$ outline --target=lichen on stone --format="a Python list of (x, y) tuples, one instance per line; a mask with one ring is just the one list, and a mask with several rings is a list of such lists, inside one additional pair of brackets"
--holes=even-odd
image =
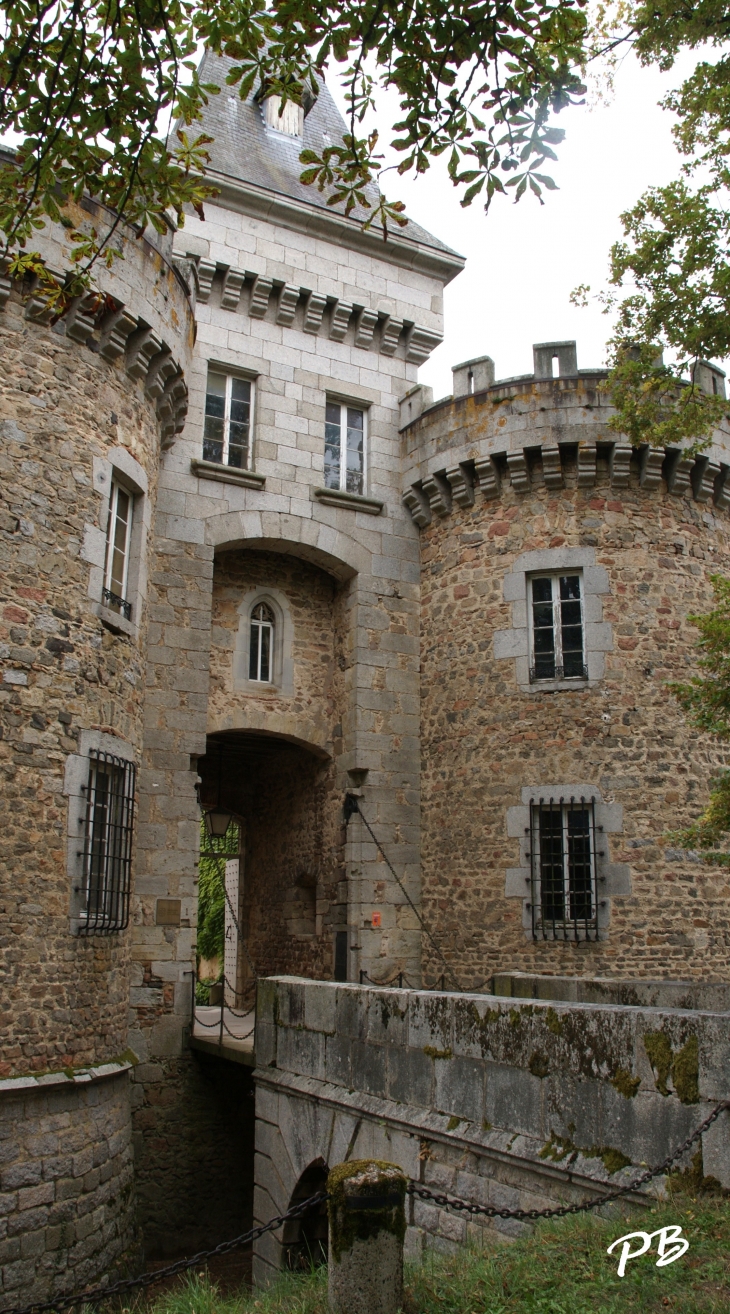
[[(405, 1236), (406, 1222), (404, 1205), (407, 1182), (402, 1170), (398, 1165), (381, 1160), (355, 1160), (337, 1165), (330, 1171), (327, 1182), (331, 1254), (336, 1263), (357, 1239), (365, 1241), (385, 1230), (402, 1242)], [(399, 1198), (397, 1203), (371, 1209), (365, 1208), (354, 1210), (347, 1207), (347, 1196), (382, 1197), (384, 1187)]]

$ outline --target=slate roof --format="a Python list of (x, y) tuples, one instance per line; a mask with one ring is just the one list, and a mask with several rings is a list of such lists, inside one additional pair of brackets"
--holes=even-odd
[[(314, 207), (337, 212), (341, 207), (327, 207), (327, 194), (300, 182), (303, 167), (298, 158), (302, 148), (310, 148), (320, 153), (324, 147), (341, 140), (347, 126), (326, 85), (320, 82), (320, 93), (316, 103), (305, 119), (303, 140), (280, 133), (265, 126), (261, 105), (252, 96), (246, 101), (241, 100), (236, 86), (226, 86), (225, 78), (235, 61), (206, 52), (200, 70), (201, 82), (217, 83), (222, 89), (220, 94), (212, 96), (203, 112), (200, 130), (215, 139), (208, 148), (211, 172), (254, 185)], [(393, 229), (399, 240), (407, 239), (452, 255), (457, 253), (409, 218), (408, 226)]]

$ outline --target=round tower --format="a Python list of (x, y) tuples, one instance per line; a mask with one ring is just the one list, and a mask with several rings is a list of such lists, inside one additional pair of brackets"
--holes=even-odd
[[(689, 726), (666, 684), (687, 678), (696, 667), (697, 632), (687, 618), (713, 607), (712, 574), (730, 570), (730, 429), (723, 424), (705, 455), (689, 460), (681, 450), (634, 449), (606, 426), (611, 412), (601, 370), (578, 370), (575, 342), (536, 345), (533, 375), (496, 382), (490, 358), (468, 362), (454, 370), (454, 396), (435, 404), (416, 389), (401, 404), (406, 475), (404, 498), (421, 533), (423, 911), (464, 986), (475, 986), (499, 972), (640, 978), (718, 979), (727, 972), (730, 898), (726, 873), (672, 844), (671, 833), (697, 817), (724, 756), (716, 742)], [(724, 393), (723, 372), (703, 364), (700, 386)], [(437, 978), (443, 969), (424, 942), (425, 980)]]
[[(132, 1176), (127, 1034), (130, 983), (129, 920), (142, 727), (147, 549), (160, 454), (184, 423), (193, 322), (189, 287), (159, 245), (121, 230), (122, 259), (98, 274), (104, 294), (79, 298), (57, 322), (36, 285), (0, 278), (2, 480), (0, 514), (3, 558), (0, 612), (0, 691), (3, 857), (0, 897), (2, 912), (3, 1003), (0, 1024), (0, 1113), (4, 1149), (0, 1183), (9, 1212), (1, 1269), (0, 1309), (76, 1288), (115, 1267), (132, 1241)], [(63, 229), (43, 233), (38, 242), (46, 268), (59, 274), (69, 264)], [(77, 220), (100, 225), (112, 218), (86, 202)]]

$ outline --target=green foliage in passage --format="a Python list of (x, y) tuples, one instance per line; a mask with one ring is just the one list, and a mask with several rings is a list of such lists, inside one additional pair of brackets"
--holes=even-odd
[[(225, 836), (221, 838), (208, 836), (204, 822), (201, 818), (201, 855), (199, 865), (197, 959), (218, 959), (222, 971), (223, 961), (225, 926), (225, 855), (235, 855), (239, 853), (239, 828), (237, 822), (231, 822)], [(216, 853), (222, 857), (205, 856)]]
[[(618, 320), (612, 343), (612, 371), (607, 387), (618, 410), (610, 425), (635, 443), (682, 443), (696, 451), (707, 445), (712, 431), (728, 407), (720, 398), (702, 393), (692, 382), (694, 365), (700, 360), (722, 360), (730, 355), (730, 171), (730, 52), (726, 11), (713, 0), (684, 5), (674, 0), (651, 0), (636, 4), (613, 0), (600, 14), (597, 34), (633, 46), (642, 63), (669, 70), (680, 51), (708, 47), (712, 58), (701, 61), (688, 79), (661, 103), (678, 117), (673, 132), (678, 151), (685, 158), (677, 178), (664, 187), (651, 187), (622, 218), (625, 239), (612, 247), (610, 282), (627, 293), (620, 302), (616, 291), (603, 296), (608, 311), (618, 307)], [(678, 359), (670, 369), (657, 360), (657, 348), (669, 349)]]
[[(396, 89), (402, 115), (394, 130), (402, 171), (425, 171), (433, 157), (448, 151), (451, 177), (466, 189), (464, 201), (510, 188), (515, 196), (553, 184), (538, 171), (563, 135), (548, 119), (583, 93), (577, 71), (585, 56), (585, 0), (521, 0), (516, 6), (487, 0), (307, 0), (141, 0), (133, 4), (115, 0), (10, 0), (0, 9), (0, 138), (12, 132), (22, 141), (15, 161), (0, 160), (0, 255), (12, 255), (14, 272), (38, 271), (38, 256), (28, 246), (48, 218), (67, 225), (76, 270), (57, 299), (60, 314), (71, 296), (89, 287), (94, 261), (113, 258), (117, 214), (138, 226), (165, 230), (168, 212), (182, 225), (187, 206), (199, 211), (215, 190), (203, 177), (210, 139), (195, 130), (201, 109), (220, 88), (201, 84), (196, 68), (201, 46), (234, 59), (229, 79), (244, 99), (255, 91), (302, 103), (316, 96), (324, 69), (339, 63), (349, 102), (349, 130), (344, 143), (327, 147), (321, 158), (305, 152), (305, 180), (328, 192), (328, 203), (356, 211), (366, 222), (403, 223), (402, 203), (389, 203), (370, 186), (378, 171), (377, 133), (362, 137), (361, 123), (381, 87)], [(74, 204), (90, 194), (115, 213), (95, 227)]]
[[(676, 683), (669, 686), (695, 726), (725, 741), (730, 740), (730, 581), (714, 574), (711, 578), (716, 600), (716, 607), (705, 616), (689, 616), (690, 621), (699, 629), (699, 665), (703, 673), (694, 677), (687, 683)], [(730, 830), (730, 771), (725, 771), (713, 783), (708, 806), (698, 820), (686, 830), (677, 833), (675, 838), (684, 845), (706, 851), (709, 860), (730, 866), (730, 853), (719, 851), (718, 846), (727, 842), (727, 834)]]
[[(629, 1314), (666, 1314), (667, 1309), (688, 1314), (725, 1314), (730, 1306), (730, 1204), (723, 1200), (701, 1199), (696, 1202), (678, 1194), (672, 1204), (645, 1211), (619, 1210), (611, 1221), (588, 1216), (539, 1225), (533, 1236), (485, 1250), (461, 1249), (452, 1257), (430, 1256), (422, 1267), (407, 1272), (404, 1314)], [(222, 1296), (202, 1277), (189, 1278), (180, 1292), (158, 1299), (153, 1305), (154, 1314), (328, 1314), (326, 1268), (302, 1277), (283, 1275), (272, 1289), (239, 1296)], [(638, 1229), (650, 1232), (668, 1224), (679, 1224), (690, 1244), (689, 1251), (675, 1263), (658, 1269), (656, 1248), (628, 1264), (624, 1278), (617, 1277), (617, 1258), (605, 1253), (612, 1240)]]

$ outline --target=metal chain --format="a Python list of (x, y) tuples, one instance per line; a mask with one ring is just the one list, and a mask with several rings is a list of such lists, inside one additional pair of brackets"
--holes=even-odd
[(404, 885), (362, 811), (359, 805), (357, 796), (349, 793), (348, 798), (352, 811), (358, 814), (376, 847), (390, 871), (411, 908), (423, 932), (427, 937), (450, 977), (454, 982), (459, 992), (465, 991), (446, 958)]
[[(105, 1300), (115, 1295), (146, 1287), (194, 1267), (207, 1260), (230, 1252), (251, 1243), (283, 1223), (304, 1213), (329, 1198), (327, 1192), (319, 1192), (271, 1220), (211, 1249), (199, 1252), (190, 1258), (179, 1260), (138, 1278), (124, 1279), (110, 1285), (98, 1287), (50, 1301), (38, 1302), (6, 1310), (2, 1314), (53, 1314), (91, 1300)], [(730, 1099), (721, 1102), (695, 1131), (669, 1156), (659, 1165), (644, 1172), (627, 1185), (615, 1188), (583, 1203), (542, 1210), (507, 1210), (466, 1201), (435, 1192), (417, 1182), (410, 1181), (406, 1189), (409, 1194), (455, 1210), (475, 1215), (532, 1221), (546, 1218), (563, 1217), (587, 1211), (634, 1191), (655, 1177), (664, 1175), (671, 1166), (684, 1155), (725, 1110), (730, 1110)]]
[(231, 1240), (221, 1243), (214, 1248), (199, 1252), (190, 1258), (178, 1260), (164, 1267), (136, 1278), (124, 1279), (108, 1286), (101, 1286), (78, 1293), (43, 1302), (37, 1302), (3, 1311), (3, 1314), (56, 1314), (77, 1304), (94, 1300), (105, 1300), (119, 1294), (146, 1287), (198, 1265), (204, 1261), (225, 1254), (249, 1244), (268, 1232), (274, 1230), (283, 1223), (302, 1214), (327, 1199), (327, 1192), (320, 1192), (292, 1207), (285, 1213)]
[(615, 1188), (583, 1203), (541, 1210), (511, 1210), (473, 1203), (433, 1192), (419, 1183), (411, 1181), (407, 1188), (408, 1193), (458, 1211), (495, 1218), (526, 1220), (534, 1220), (572, 1215), (590, 1210), (634, 1191), (655, 1177), (663, 1175), (697, 1141), (724, 1110), (730, 1110), (730, 1099), (721, 1102), (697, 1129), (666, 1159), (659, 1165), (646, 1171), (627, 1185)]

